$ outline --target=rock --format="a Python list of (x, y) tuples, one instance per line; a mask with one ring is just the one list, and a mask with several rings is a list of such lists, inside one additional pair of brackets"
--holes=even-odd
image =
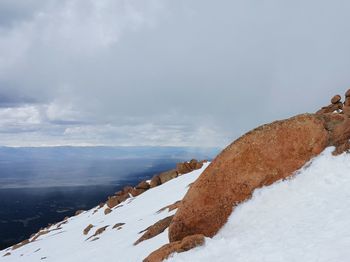
[(79, 215), (85, 211), (83, 210), (78, 210), (75, 212), (75, 216)]
[(27, 239), (23, 241), (13, 246), (12, 245), (12, 250), (15, 250), (29, 243), (30, 243), (29, 239)]
[(113, 211), (109, 208), (107, 208), (104, 210), (104, 214), (107, 215), (111, 213)]
[(162, 208), (156, 212), (159, 213), (165, 211), (167, 208), (169, 213), (170, 212), (173, 210), (177, 209), (181, 203), (180, 199), (179, 201), (177, 201), (174, 203)]
[(193, 170), (190, 164), (191, 163), (185, 162), (183, 163), (177, 163), (176, 166), (176, 170), (177, 170), (179, 174), (185, 174), (191, 172)]
[(331, 103), (334, 104), (336, 104), (341, 101), (341, 96), (340, 95), (336, 95), (331, 99)]
[(131, 192), (131, 194), (134, 198), (135, 197), (145, 192), (147, 190), (143, 189), (138, 189), (134, 188)]
[(37, 240), (40, 236), (47, 234), (52, 231), (46, 230), (40, 230), (31, 240), (31, 242), (33, 242)]
[(163, 246), (157, 250), (151, 253), (148, 257), (143, 260), (143, 262), (160, 262), (168, 258), (171, 254), (184, 252), (196, 247), (203, 245), (205, 243), (205, 239), (203, 235), (199, 234), (195, 235), (193, 235), (185, 237), (182, 241), (178, 241), (167, 244)]
[[(94, 238), (99, 235), (103, 233), (106, 229), (107, 227), (108, 229), (109, 225), (102, 227), (96, 230), (94, 234), (87, 239), (88, 240), (92, 238)], [(98, 239), (93, 239), (92, 241), (99, 239), (97, 238)]]
[(116, 206), (122, 202), (123, 202), (130, 197), (129, 193), (122, 192), (121, 194), (110, 197), (108, 199), (106, 203), (109, 208), (112, 208)]
[(276, 181), (290, 176), (314, 157), (321, 153), (328, 146), (336, 146), (339, 150), (350, 137), (350, 119), (343, 114), (304, 114), (286, 120), (278, 121), (260, 127), (249, 132), (224, 149), (194, 183), (185, 196), (174, 218), (169, 227), (169, 240), (172, 242), (180, 240), (189, 235), (200, 234), (211, 237), (225, 224), (235, 205), (249, 198), (254, 189), (271, 184)]
[(94, 227), (92, 226), (94, 225), (90, 224), (83, 230), (83, 234), (86, 235), (90, 232), (89, 231)]
[(133, 187), (129, 186), (127, 186), (123, 188), (124, 189), (115, 193), (116, 196), (120, 196), (128, 194), (132, 191)]
[(108, 197), (108, 199), (106, 203), (109, 209), (114, 207), (118, 205), (120, 203), (119, 199), (115, 196), (111, 196), (113, 197)]
[(348, 97), (345, 99), (344, 106), (350, 106), (350, 97)]
[(10, 256), (11, 254), (12, 253), (8, 252), (4, 254), (3, 257)]
[(150, 182), (150, 188), (152, 188), (157, 186), (161, 184), (161, 181), (159, 176), (157, 175), (153, 177)]
[(343, 153), (338, 148), (342, 148), (344, 144), (348, 143), (348, 141), (350, 137), (350, 118), (346, 115), (345, 111), (344, 114), (331, 114), (325, 115), (323, 116), (325, 123), (325, 128), (329, 133), (328, 132), (329, 138), (328, 136), (329, 143), (328, 141), (328, 146), (335, 146), (336, 148), (335, 154), (339, 153)]
[(343, 108), (343, 112), (346, 116), (350, 117), (350, 106), (345, 106), (344, 104)]
[(350, 88), (349, 90), (347, 90), (346, 94), (345, 92), (345, 97), (350, 97)]
[(118, 223), (114, 225), (112, 229), (118, 228), (116, 229), (118, 229), (122, 226), (126, 224), (124, 223)]
[(174, 170), (171, 170), (161, 173), (159, 176), (161, 183), (162, 184), (163, 184), (174, 178), (176, 178), (178, 175), (178, 173), (176, 169), (172, 169)]
[(153, 225), (147, 228), (145, 233), (133, 244), (136, 245), (143, 241), (154, 237), (165, 231), (164, 230), (168, 227), (174, 216), (169, 216), (157, 222)]
[(98, 205), (99, 207), (100, 208), (101, 208), (106, 204), (102, 202)]
[(143, 181), (139, 183), (135, 188), (137, 189), (141, 189), (148, 190), (150, 187), (149, 183), (145, 182), (147, 181)]
[(339, 110), (343, 108), (343, 104), (340, 102), (336, 103), (338, 104), (332, 104), (328, 106), (321, 108), (318, 112), (317, 110), (316, 114), (323, 114), (332, 113)]
[(195, 170), (200, 169), (205, 161), (199, 161), (195, 159), (193, 159), (189, 162), (178, 163), (177, 162), (176, 169), (179, 174), (186, 174)]

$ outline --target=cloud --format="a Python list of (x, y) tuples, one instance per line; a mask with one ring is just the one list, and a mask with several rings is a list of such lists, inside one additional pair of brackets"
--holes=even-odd
[[(15, 1), (7, 1), (0, 3), (0, 14), (8, 13), (0, 22), (0, 108), (11, 109), (2, 115), (2, 132), (12, 130), (0, 138), (0, 144), (45, 144), (202, 145), (225, 145), (246, 131), (260, 124), (299, 113), (316, 111), (320, 107), (327, 104), (330, 97), (336, 93), (343, 93), (349, 84), (350, 53), (349, 46), (350, 19), (347, 13), (350, 4), (340, 1), (295, 1), (291, 2), (272, 0), (260, 2), (256, 1), (228, 0), (217, 2), (193, 0), (189, 1), (79, 0)], [(38, 123), (33, 124), (13, 116), (16, 107), (34, 115), (38, 112)], [(20, 140), (14, 130), (18, 127), (22, 131)]]

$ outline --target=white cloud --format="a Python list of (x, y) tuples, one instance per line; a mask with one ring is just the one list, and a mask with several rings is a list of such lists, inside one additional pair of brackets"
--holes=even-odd
[[(262, 1), (224, 0), (219, 3), (208, 1), (190, 0), (152, 0), (148, 1), (128, 0), (52, 0), (23, 2), (22, 0), (0, 2), (0, 15), (5, 13), (0, 20), (0, 103), (6, 104), (6, 99), (1, 99), (1, 94), (18, 94), (26, 100), (18, 108), (28, 115), (16, 118), (14, 109), (4, 112), (0, 121), (2, 132), (7, 131), (7, 135), (0, 138), (0, 144), (20, 143), (103, 144), (159, 144), (223, 145), (259, 124), (307, 111), (315, 111), (328, 102), (328, 98), (335, 93), (343, 93), (350, 82), (348, 70), (350, 66), (349, 36), (350, 20), (347, 11), (350, 4), (340, 1), (297, 1), (289, 2), (274, 0)], [(16, 128), (21, 130), (21, 136), (15, 133)]]

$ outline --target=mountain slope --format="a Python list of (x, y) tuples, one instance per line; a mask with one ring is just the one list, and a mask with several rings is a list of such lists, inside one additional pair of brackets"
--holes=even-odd
[[(34, 261), (65, 262), (87, 261), (91, 262), (106, 261), (141, 261), (150, 253), (164, 244), (168, 243), (168, 234), (167, 230), (155, 237), (142, 242), (134, 247), (133, 243), (144, 233), (139, 233), (158, 221), (174, 214), (176, 210), (169, 212), (166, 210), (159, 212), (157, 211), (182, 199), (188, 189), (189, 184), (193, 183), (210, 163), (204, 163), (203, 168), (181, 176), (157, 187), (153, 188), (134, 198), (131, 198), (112, 209), (111, 213), (105, 215), (106, 205), (101, 208), (97, 207), (81, 214), (68, 219), (67, 223), (54, 225), (47, 229), (42, 231), (47, 233), (40, 236), (35, 241), (13, 250), (10, 248), (0, 252), (0, 261), (18, 261), (30, 262)], [(90, 223), (94, 226), (86, 236), (82, 233)], [(95, 237), (90, 237), (99, 229), (103, 232)], [(112, 228), (118, 223), (126, 223), (123, 225)], [(108, 227), (103, 231), (106, 226)]]
[(348, 261), (350, 254), (350, 154), (344, 154), (334, 157), (331, 153), (334, 148), (327, 148), (322, 154), (312, 160), (311, 165), (307, 164), (295, 177), (284, 181), (280, 181), (270, 186), (255, 190), (253, 197), (236, 208), (223, 228), (211, 239), (207, 238), (205, 246), (196, 248), (185, 253), (175, 254), (168, 261), (182, 262), (187, 261), (213, 261), (258, 262), (262, 261), (277, 262), (283, 261), (288, 262), (306, 261), (310, 262), (343, 261)]

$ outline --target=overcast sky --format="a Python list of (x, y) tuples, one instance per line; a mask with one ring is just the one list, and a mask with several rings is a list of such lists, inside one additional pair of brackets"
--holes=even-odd
[(217, 1), (195, 0), (0, 0), (0, 145), (23, 146), (58, 145), (167, 145), (224, 146), (242, 134), (260, 124), (306, 112), (313, 112), (322, 106), (327, 105), (331, 96), (337, 93), (343, 94), (350, 86), (350, 1), (338, 0), (327, 1), (317, 0), (223, 0)]

